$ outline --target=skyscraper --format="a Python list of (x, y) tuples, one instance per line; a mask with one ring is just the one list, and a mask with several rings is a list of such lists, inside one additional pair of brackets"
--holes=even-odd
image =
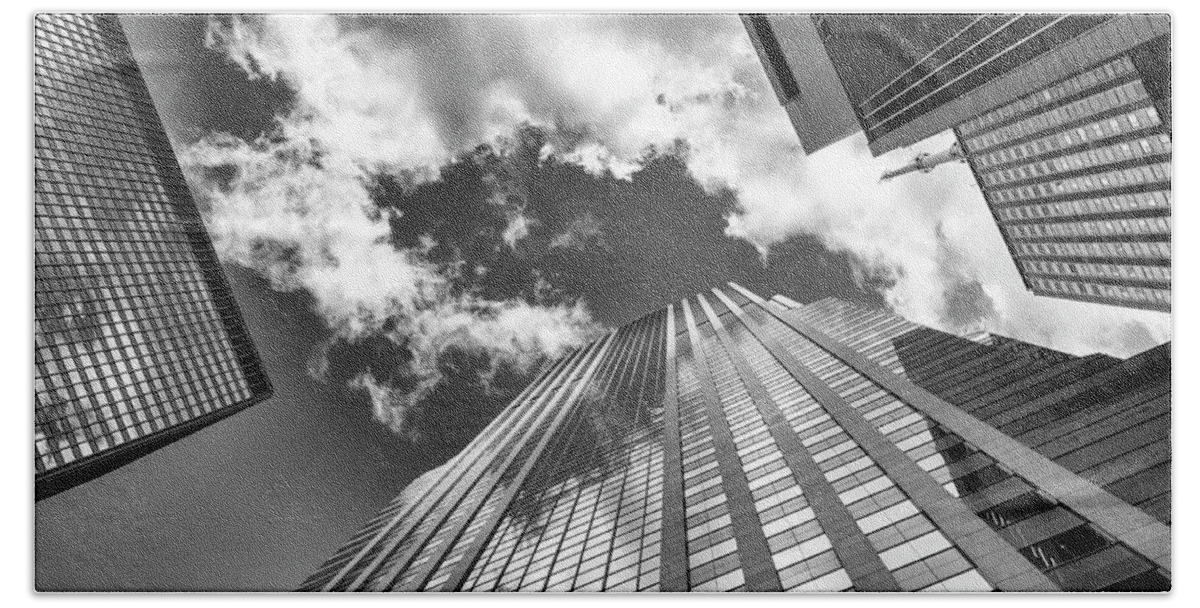
[(920, 155), (907, 167), (884, 175), (890, 177), (962, 158), (968, 162), (1027, 288), (1040, 295), (1163, 311), (1170, 311), (1170, 227), (1171, 135), (1170, 18), (1166, 15), (1101, 14), (813, 15), (743, 15), (745, 26), (807, 152), (811, 153), (862, 129), (876, 156), (952, 128), (960, 140), (955, 148), (938, 155)]
[(1168, 15), (1062, 14), (780, 14), (743, 16), (746, 28), (781, 102), (785, 106), (808, 153), (859, 130), (864, 131), (874, 155), (914, 144), (1022, 96), (1034, 93), (1080, 70), (1170, 32)]
[(1171, 310), (1171, 91), (1169, 38), (1164, 35), (1087, 68), (1050, 86), (979, 115), (954, 129), (961, 147), (1028, 289), (1043, 295), (1164, 311)]
[(1163, 590), (1170, 587), (1169, 345), (1124, 361), (1102, 356), (1079, 358), (996, 336), (956, 337), (832, 299), (803, 306), (779, 296), (768, 301), (733, 283), (654, 312), (555, 362), (474, 441), (447, 463), (417, 479), (301, 586), (305, 590), (917, 591)]
[(35, 426), (34, 431), (36, 495), (39, 500), (102, 474), (268, 397), (271, 389), (119, 23), (115, 16), (86, 14), (38, 14), (34, 22), (35, 156)]

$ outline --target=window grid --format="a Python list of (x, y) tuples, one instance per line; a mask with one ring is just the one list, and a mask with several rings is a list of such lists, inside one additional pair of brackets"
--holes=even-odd
[(172, 427), (240, 406), (263, 394), (267, 384), (243, 332), (226, 325), (237, 312), (228, 289), (209, 278), (217, 264), (198, 214), (189, 197), (160, 126), (146, 117), (156, 115), (118, 24), (98, 15), (40, 14), (35, 17), (35, 194), (34, 219), (35, 241), (35, 472), (39, 477), (83, 460), (100, 465), (108, 449), (144, 441)]

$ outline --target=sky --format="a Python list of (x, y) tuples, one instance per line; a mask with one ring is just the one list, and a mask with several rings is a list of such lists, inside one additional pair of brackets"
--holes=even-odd
[(463, 447), (547, 360), (669, 303), (732, 279), (763, 295), (781, 293), (803, 302), (832, 296), (891, 309), (916, 322), (955, 332), (985, 329), (1072, 353), (1130, 355), (1171, 338), (1170, 315), (1038, 297), (1026, 292), (965, 164), (878, 184), (879, 173), (953, 142), (949, 133), (876, 159), (858, 135), (806, 158), (738, 19), (731, 15), (506, 15), (382, 17), (149, 15), (123, 18), (143, 73), (276, 389), (276, 397), (113, 473), (37, 505), (37, 571), (39, 586), (82, 589), (292, 589), (408, 482)]

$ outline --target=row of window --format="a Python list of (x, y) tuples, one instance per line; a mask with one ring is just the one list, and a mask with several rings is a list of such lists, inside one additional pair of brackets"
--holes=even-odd
[[(91, 262), (110, 274), (75, 272), (76, 266), (65, 264), (35, 265), (36, 285), (40, 290), (35, 296), (35, 311), (37, 320), (47, 323), (44, 331), (51, 332), (64, 325), (72, 325), (66, 317), (93, 316), (79, 320), (90, 324), (102, 310), (117, 320), (171, 318), (172, 322), (193, 323), (191, 317), (216, 318), (214, 303), (197, 299), (212, 297), (201, 273), (194, 264), (171, 262), (152, 264)], [(178, 277), (177, 284), (164, 286), (162, 280)], [(89, 263), (81, 260), (77, 264)]]
[(1013, 244), (1019, 256), (1041, 256), (1075, 258), (1118, 258), (1171, 260), (1171, 244), (1166, 242), (1018, 242)]
[(182, 213), (169, 199), (163, 199), (143, 191), (129, 191), (128, 195), (120, 196), (85, 197), (39, 191), (35, 193), (35, 245), (38, 241), (75, 239), (80, 235), (47, 230), (91, 230), (94, 234), (86, 242), (105, 242), (112, 246), (120, 246), (132, 242), (180, 242), (180, 232), (191, 233), (204, 226), (199, 216)]
[[(38, 175), (34, 190), (38, 194), (45, 194), (47, 200), (68, 194), (71, 185), (78, 189), (89, 190), (99, 195), (84, 203), (94, 207), (100, 213), (116, 211), (109, 201), (138, 199), (139, 193), (144, 200), (165, 203), (170, 202), (160, 184), (140, 179), (127, 179), (115, 177), (119, 170), (104, 168), (84, 173), (73, 174), (45, 171)], [(45, 213), (52, 216), (57, 214)]]
[[(148, 149), (148, 144), (142, 139), (127, 135), (122, 137), (104, 138), (85, 136), (75, 136), (69, 141), (48, 137), (40, 139), (37, 157), (46, 169), (59, 171), (72, 177), (68, 180), (39, 182), (37, 191), (54, 192), (54, 184), (59, 184), (57, 190), (61, 192), (62, 186), (68, 185), (78, 189), (86, 186), (77, 182), (88, 172), (94, 172), (98, 166), (101, 171), (121, 167), (130, 167), (142, 174), (154, 176), (154, 152)], [(165, 195), (157, 180), (136, 180), (136, 187), (131, 185), (130, 189), (136, 190), (157, 191)], [(103, 196), (106, 190), (96, 190), (86, 193), (95, 196)], [(71, 136), (64, 131), (59, 130), (60, 137)], [(65, 194), (82, 194), (74, 191)], [(56, 142), (63, 142), (58, 145), (50, 145)]]
[(1148, 105), (1126, 113), (1090, 122), (1077, 127), (1053, 132), (1013, 146), (997, 148), (987, 152), (972, 155), (975, 165), (981, 170), (986, 170), (996, 166), (1025, 161), (1027, 159), (1075, 148), (1086, 145), (1095, 146), (1107, 141), (1125, 137), (1157, 127), (1161, 122), (1154, 107)]
[[(36, 345), (35, 352), (36, 364), (45, 370), (49, 376), (63, 375), (70, 379), (70, 384), (78, 384), (85, 380), (101, 380), (131, 372), (122, 361), (132, 359), (135, 343), (145, 357), (149, 353), (148, 343), (159, 350), (175, 353), (200, 363), (212, 356), (227, 357), (232, 361), (232, 350), (224, 343), (207, 339), (211, 335), (221, 332), (221, 326), (217, 322), (196, 323), (184, 333), (179, 331), (172, 336), (159, 338), (131, 323), (132, 332), (111, 332), (109, 326), (104, 326), (104, 332), (93, 339), (86, 349), (67, 349), (64, 343), (47, 340)], [(71, 344), (77, 346), (79, 341)]]
[[(131, 151), (130, 145), (147, 135), (145, 118), (153, 115), (150, 108), (144, 108), (139, 113), (137, 102), (126, 96), (131, 92), (109, 84), (96, 83), (95, 78), (99, 75), (89, 73), (80, 77), (44, 70), (46, 74), (40, 75), (35, 91), (38, 96), (35, 106), (35, 134), (41, 139), (53, 139), (42, 144), (46, 150), (61, 150), (69, 146), (71, 138), (112, 142), (112, 149), (108, 153)], [(92, 96), (87, 99), (57, 88), (94, 90)], [(54, 81), (70, 79), (70, 83), (59, 83)]]
[(1171, 301), (1171, 290), (1143, 286), (1113, 285), (1076, 281), (1067, 281), (1038, 277), (1032, 277), (1031, 281), (1035, 287), (1045, 293), (1057, 295), (1068, 295), (1087, 296), (1131, 302), (1170, 306)]
[(80, 69), (53, 59), (38, 61), (34, 71), (39, 83), (36, 88), (38, 109), (53, 108), (84, 117), (82, 121), (73, 121), (72, 128), (85, 132), (106, 134), (119, 132), (115, 125), (123, 124), (136, 127), (137, 109), (147, 109), (144, 103), (128, 96), (127, 87), (134, 82), (122, 82), (124, 75), (117, 71), (94, 69), (90, 66)]
[(1012, 203), (1041, 199), (1047, 197), (1150, 184), (1155, 188), (1171, 180), (1171, 166), (1169, 162), (1163, 162), (1052, 181), (1006, 189), (987, 191), (988, 198), (991, 203)]
[(36, 21), (35, 34), (52, 37), (55, 42), (62, 45), (66, 45), (79, 52), (93, 54), (109, 48), (101, 43), (109, 34), (100, 31), (103, 26), (98, 20), (96, 15), (84, 13), (74, 14), (59, 13), (57, 14), (40, 14), (35, 17)]
[[(52, 145), (43, 147), (46, 151), (35, 156), (35, 184), (43, 182), (68, 182), (74, 179), (92, 179), (97, 181), (86, 185), (116, 186), (123, 182), (142, 184), (149, 189), (154, 189), (153, 185), (159, 178), (155, 165), (148, 159), (131, 160), (106, 149), (102, 151), (108, 156), (89, 156), (86, 160), (75, 157), (66, 150), (66, 145), (57, 141), (56, 135), (62, 135), (61, 131), (52, 132), (38, 125), (37, 130), (47, 135), (40, 135), (36, 141), (39, 145), (45, 142)], [(73, 161), (59, 160), (73, 157)]]
[[(49, 255), (35, 256), (35, 285), (39, 291), (38, 305), (68, 299), (72, 302), (99, 301), (111, 299), (114, 292), (105, 285), (119, 288), (128, 287), (135, 295), (160, 297), (167, 303), (179, 306), (191, 313), (205, 308), (190, 298), (197, 292), (204, 292), (204, 279), (194, 260), (167, 258), (163, 261), (157, 261), (142, 252), (117, 251), (70, 256), (72, 260), (52, 260), (57, 263), (41, 263)], [(178, 276), (181, 284), (163, 286), (158, 278)], [(123, 300), (125, 295), (123, 288), (118, 297)], [(82, 272), (74, 271), (82, 266)], [(60, 294), (66, 298), (56, 297)]]
[[(37, 151), (34, 158), (35, 170), (41, 172), (56, 171), (66, 175), (95, 174), (99, 172), (123, 170), (147, 178), (133, 181), (143, 181), (149, 188), (157, 178), (155, 156), (145, 151), (143, 147), (157, 147), (159, 142), (148, 142), (129, 133), (133, 126), (117, 127), (124, 130), (99, 137), (82, 134), (77, 122), (91, 118), (73, 118), (68, 121), (56, 121), (39, 115), (37, 128), (41, 133), (35, 140)], [(52, 126), (44, 125), (52, 122)]]
[(1064, 276), (1100, 277), (1116, 279), (1167, 282), (1171, 281), (1171, 269), (1167, 266), (1154, 266), (1119, 264), (1026, 260), (1022, 260), (1021, 265), (1027, 274), (1050, 274)]
[(1018, 100), (982, 114), (959, 127), (966, 136), (1018, 116), (1025, 115), (1039, 108), (1097, 86), (1123, 77), (1136, 71), (1131, 59), (1127, 56), (1122, 56), (1108, 63), (1071, 77)]
[(969, 151), (976, 152), (1013, 142), (1036, 134), (1058, 129), (1065, 125), (1131, 104), (1142, 103), (1148, 99), (1148, 95), (1140, 80), (1135, 80), (1029, 117), (970, 138), (965, 142)]
[[(137, 113), (132, 105), (122, 105), (114, 96), (120, 91), (111, 91), (104, 102), (93, 98), (86, 102), (82, 98), (68, 99), (57, 99), (68, 94), (46, 86), (39, 85), (34, 92), (38, 97), (35, 116), (35, 142), (48, 153), (69, 150), (71, 140), (90, 142), (104, 141), (112, 143), (112, 148), (96, 158), (94, 162), (102, 162), (116, 153), (131, 151), (130, 145), (138, 145), (138, 140), (147, 134), (144, 114)], [(79, 78), (74, 86), (85, 87), (86, 79)]]
[(1155, 217), (1151, 218), (1132, 218), (1105, 220), (1083, 220), (1070, 222), (1003, 225), (1003, 229), (1010, 238), (1080, 237), (1096, 237), (1142, 235), (1171, 235), (1171, 227), (1169, 218)]
[(984, 173), (981, 175), (985, 186), (996, 186), (1011, 182), (1043, 177), (1142, 158), (1149, 156), (1168, 154), (1172, 151), (1170, 137), (1165, 134), (1155, 134), (1149, 136), (1098, 148), (1094, 148), (1059, 157)]
[(1171, 205), (1170, 191), (1160, 190), (1065, 201), (1048, 202), (1017, 206), (994, 207), (995, 212), (1001, 221), (1020, 220), (1093, 215), (1155, 209), (1169, 210)]

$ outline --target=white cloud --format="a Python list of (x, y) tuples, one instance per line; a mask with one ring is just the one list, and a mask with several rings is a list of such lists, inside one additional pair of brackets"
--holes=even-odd
[(602, 249), (610, 249), (603, 237), (602, 223), (590, 212), (586, 212), (581, 216), (576, 218), (570, 222), (564, 231), (556, 235), (548, 244), (549, 249), (572, 249), (583, 250), (589, 242), (596, 242)]
[(415, 356), (407, 371), (420, 378), (415, 387), (399, 390), (379, 381), (368, 371), (353, 379), (352, 386), (368, 390), (376, 418), (397, 432), (416, 439), (420, 431), (408, 425), (408, 414), (416, 404), (433, 390), (441, 378), (437, 361), (450, 348), (484, 351), (492, 355), (488, 369), (482, 372), (481, 382), (486, 386), (501, 364), (525, 374), (544, 356), (556, 357), (598, 335), (598, 330), (585, 307), (580, 304), (550, 307), (521, 301), (493, 302), (466, 296), (402, 318), (402, 323), (386, 334), (395, 341), (405, 343)]

